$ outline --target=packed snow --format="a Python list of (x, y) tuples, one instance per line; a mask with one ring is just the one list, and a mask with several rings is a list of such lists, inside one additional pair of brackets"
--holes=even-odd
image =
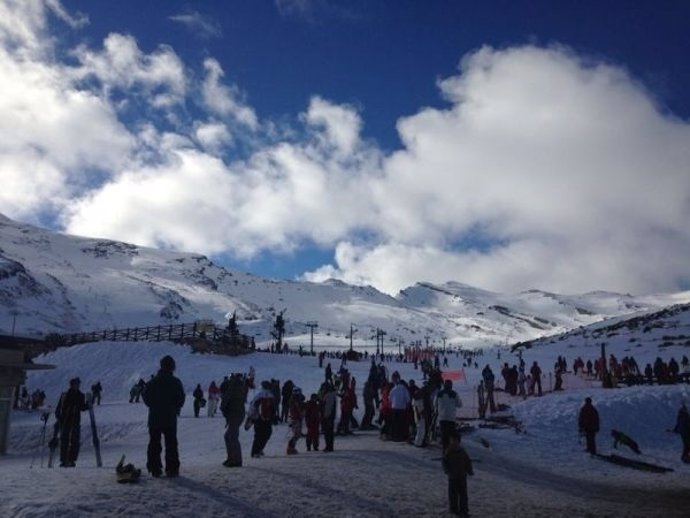
[[(441, 450), (437, 443), (425, 448), (380, 440), (377, 431), (357, 431), (351, 436), (337, 436), (334, 453), (306, 452), (303, 438), (298, 444), (299, 455), (286, 456), (287, 424), (276, 425), (262, 459), (249, 457), (253, 431), (241, 431), (244, 465), (240, 468), (224, 468), (223, 416), (193, 418), (191, 390), (199, 383), (203, 388), (233, 372), (247, 372), (254, 366), (258, 382), (265, 379), (293, 380), (307, 396), (317, 391), (324, 375), (315, 357), (257, 352), (237, 357), (192, 354), (188, 347), (167, 343), (124, 343), (104, 342), (59, 349), (35, 361), (57, 365), (55, 370), (31, 372), (26, 383), (30, 391), (40, 387), (48, 394), (47, 403), (53, 406), (71, 378), (79, 376), (85, 391), (98, 380), (104, 386), (103, 403), (95, 409), (105, 466), (97, 469), (87, 413), (82, 416), (82, 445), (76, 469), (47, 468), (47, 447), (41, 447), (42, 425), (39, 412), (13, 412), (8, 456), (0, 458), (0, 482), (3, 488), (0, 515), (9, 517), (152, 516), (401, 516), (447, 516), (446, 479), (440, 464)], [(466, 381), (454, 382), (464, 404), (457, 416), (475, 428), (463, 435), (463, 443), (474, 462), (475, 476), (469, 479), (470, 515), (527, 517), (582, 516), (688, 516), (690, 512), (690, 466), (680, 461), (681, 440), (671, 432), (681, 402), (690, 402), (690, 384), (604, 388), (597, 381), (567, 373), (563, 392), (550, 392), (553, 365), (558, 355), (565, 355), (569, 368), (576, 356), (594, 360), (598, 349), (557, 344), (528, 350), (523, 354), (528, 366), (536, 359), (544, 370), (544, 396), (524, 399), (497, 392), (497, 401), (511, 407), (500, 414), (512, 415), (521, 422), (522, 430), (478, 428), (476, 390), (482, 367), (491, 364), (500, 387), (500, 368), (504, 362), (517, 363), (517, 356), (504, 349), (487, 350), (476, 358), (478, 366), (465, 367)], [(178, 423), (182, 475), (175, 479), (154, 479), (146, 474), (147, 410), (143, 403), (129, 403), (129, 389), (140, 378), (146, 379), (157, 371), (159, 358), (172, 354), (188, 397)], [(585, 454), (577, 428), (577, 414), (585, 396), (591, 396), (601, 416), (601, 431), (597, 437), (598, 450), (661, 465), (675, 471), (659, 474), (611, 464)], [(633, 353), (641, 367), (659, 355), (665, 360), (685, 354), (683, 347), (626, 350), (623, 344), (608, 351), (620, 357)], [(145, 473), (137, 484), (116, 484), (115, 466), (122, 455)], [(643, 453), (637, 456), (621, 445), (614, 451), (609, 431), (615, 427), (637, 440)], [(371, 362), (349, 362), (346, 366), (358, 381), (359, 408), (354, 415), (362, 419), (361, 390)], [(421, 384), (423, 375), (412, 364), (385, 360), (389, 375), (394, 371)], [(463, 357), (449, 352), (449, 370), (463, 369)], [(327, 357), (336, 372), (341, 360)]]

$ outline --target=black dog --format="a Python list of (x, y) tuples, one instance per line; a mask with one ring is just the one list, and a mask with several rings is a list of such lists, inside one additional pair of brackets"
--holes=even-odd
[(614, 439), (613, 447), (617, 448), (618, 443), (625, 445), (637, 454), (640, 454), (641, 452), (637, 443), (637, 442), (632, 439), (624, 433), (614, 429), (611, 430), (611, 435)]

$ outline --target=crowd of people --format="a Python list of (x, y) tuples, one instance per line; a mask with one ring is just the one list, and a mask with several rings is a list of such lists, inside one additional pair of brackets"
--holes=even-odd
[[(245, 373), (232, 373), (219, 382), (213, 379), (205, 389), (198, 383), (192, 393), (194, 417), (200, 417), (202, 407), (210, 419), (221, 413), (225, 421), (224, 438), (226, 453), (223, 465), (230, 468), (243, 466), (243, 454), (239, 438), (242, 430), (254, 430), (250, 453), (252, 458), (261, 458), (275, 426), (287, 424), (286, 455), (298, 454), (302, 438), (307, 451), (333, 452), (337, 435), (350, 435), (355, 430), (377, 430), (381, 440), (408, 443), (422, 449), (438, 439), (443, 450), (443, 467), (448, 476), (448, 496), (451, 513), (467, 514), (467, 477), (472, 474), (471, 462), (460, 445), (456, 415), (462, 403), (449, 378), (444, 380), (439, 355), (414, 362), (422, 371), (423, 381), (405, 380), (396, 369), (391, 374), (380, 356), (370, 356), (370, 369), (360, 392), (363, 409), (361, 422), (354, 416), (359, 405), (356, 379), (347, 368), (347, 357), (340, 357), (340, 367), (335, 372), (326, 353), (318, 358), (324, 374), (321, 384), (308, 395), (291, 380), (265, 379), (256, 387), (254, 368)], [(130, 404), (142, 400), (148, 408), (149, 443), (147, 449), (147, 469), (154, 477), (179, 475), (180, 464), (177, 437), (177, 420), (186, 398), (182, 383), (175, 375), (175, 361), (170, 355), (160, 359), (160, 370), (146, 382), (140, 378), (130, 391)], [(500, 387), (489, 363), (482, 370), (478, 393), (479, 418), (502, 409), (495, 401), (495, 391), (500, 390), (512, 396), (541, 396), (543, 375), (540, 365), (535, 361), (528, 367), (520, 355), (519, 362), (511, 366), (505, 361), (499, 373), (504, 383)], [(60, 398), (55, 411), (60, 441), (60, 467), (73, 467), (79, 454), (81, 412), (87, 409), (90, 401), (100, 404), (103, 387), (99, 381), (93, 384), (88, 398), (80, 391), (80, 378), (74, 378)], [(572, 371), (575, 375), (602, 379), (606, 372), (618, 379), (627, 379), (631, 376), (650, 377), (646, 371), (651, 367), (653, 382), (677, 382), (688, 369), (688, 360), (684, 355), (681, 362), (657, 360), (641, 373), (634, 358), (626, 357), (619, 361), (611, 354), (604, 370), (601, 358), (586, 362), (578, 357), (572, 363)], [(588, 396), (578, 415), (579, 430), (586, 440), (586, 452), (596, 454), (596, 436), (599, 431), (599, 414)], [(679, 410), (674, 431), (680, 435), (683, 444), (682, 461), (690, 464), (690, 415), (684, 404)], [(562, 373), (568, 372), (568, 362), (560, 355), (554, 365), (556, 384), (552, 390), (562, 390)], [(24, 386), (18, 399), (22, 407), (33, 407), (33, 397)], [(636, 444), (622, 432), (612, 430), (616, 444)], [(463, 365), (476, 365), (477, 356), (463, 358)]]

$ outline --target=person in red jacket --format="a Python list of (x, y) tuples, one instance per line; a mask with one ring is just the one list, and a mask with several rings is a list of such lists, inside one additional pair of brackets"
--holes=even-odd
[(598, 412), (592, 403), (592, 399), (587, 397), (584, 404), (581, 408), (579, 413), (578, 424), (580, 433), (585, 435), (586, 441), (586, 451), (592, 455), (596, 455), (596, 449), (595, 438), (596, 434), (599, 430), (599, 416)]
[(306, 436), (306, 443), (307, 451), (311, 451), (313, 446), (314, 451), (319, 451), (319, 439), (321, 415), (319, 400), (317, 394), (311, 394), (310, 399), (305, 405), (305, 421), (307, 433)]

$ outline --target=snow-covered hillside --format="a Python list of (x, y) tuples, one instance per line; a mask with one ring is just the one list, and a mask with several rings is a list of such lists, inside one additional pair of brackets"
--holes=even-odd
[(278, 312), (285, 311), (287, 322), (286, 340), (291, 346), (309, 344), (309, 321), (318, 321), (314, 342), (331, 348), (348, 346), (351, 326), (356, 347), (374, 349), (376, 328), (386, 332), (384, 344), (388, 351), (411, 344), (481, 347), (551, 335), (620, 315), (656, 310), (675, 303), (690, 301), (690, 293), (640, 297), (599, 292), (576, 296), (564, 296), (535, 290), (511, 295), (488, 292), (453, 282), (441, 286), (421, 282), (393, 297), (369, 287), (351, 286), (338, 281), (315, 283), (268, 279), (218, 266), (202, 255), (145, 248), (119, 242), (63, 235), (13, 221), (0, 215), (0, 333), (39, 336), (52, 332), (60, 333), (143, 326), (210, 319), (220, 323), (236, 311), (241, 331), (254, 337), (259, 347), (271, 342), (270, 329)]

